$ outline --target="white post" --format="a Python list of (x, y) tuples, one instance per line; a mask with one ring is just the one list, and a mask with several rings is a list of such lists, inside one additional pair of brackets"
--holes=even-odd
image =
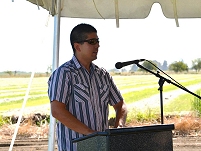
[[(56, 15), (54, 17), (54, 36), (53, 41), (54, 39), (53, 46), (53, 57), (52, 68), (52, 72), (58, 67), (59, 63), (59, 50), (60, 34), (60, 18), (61, 10), (60, 12), (61, 8), (61, 0), (57, 0), (57, 6)], [(50, 119), (49, 128), (48, 145), (48, 151), (54, 151), (55, 145), (55, 133), (56, 119), (52, 116), (51, 111), (51, 106), (50, 108)]]
[(33, 70), (32, 72), (28, 86), (27, 90), (26, 91), (26, 95), (25, 95), (23, 103), (20, 111), (20, 115), (19, 115), (15, 130), (13, 135), (11, 143), (9, 149), (9, 151), (12, 151), (14, 143), (15, 140), (18, 132), (19, 126), (20, 128), (20, 123), (23, 115), (24, 109), (26, 105), (26, 103), (28, 99), (29, 94), (31, 86), (34, 76), (35, 72)]

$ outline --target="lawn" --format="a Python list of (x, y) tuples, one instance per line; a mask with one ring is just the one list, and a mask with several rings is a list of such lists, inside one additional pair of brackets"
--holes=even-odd
[[(138, 101), (144, 98), (148, 98), (153, 95), (159, 93), (158, 89), (159, 87), (158, 82), (158, 78), (152, 75), (141, 75), (121, 76), (112, 76), (117, 86), (120, 90), (125, 100), (128, 105), (133, 102)], [(21, 108), (28, 85), (29, 81), (29, 78), (0, 78), (0, 112), (11, 109), (16, 108)], [(48, 77), (37, 77), (33, 79), (31, 87), (29, 94), (29, 98), (25, 106), (33, 106), (45, 104), (50, 103), (47, 94), (47, 83)], [(184, 86), (187, 86), (195, 84), (201, 83), (200, 74), (172, 74), (171, 77)], [(164, 83), (163, 90), (165, 92), (178, 89), (177, 87), (173, 85), (168, 83)], [(183, 103), (179, 103), (178, 100), (173, 103), (179, 104), (179, 110), (185, 110), (190, 108)], [(165, 111), (171, 111), (174, 106), (170, 105), (167, 107), (165, 107)], [(184, 100), (182, 97), (180, 100)], [(173, 82), (175, 81), (170, 80)]]

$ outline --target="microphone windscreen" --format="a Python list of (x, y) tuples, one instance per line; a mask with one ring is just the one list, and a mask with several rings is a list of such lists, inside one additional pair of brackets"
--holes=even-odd
[(122, 67), (122, 63), (121, 62), (117, 62), (115, 65), (115, 66), (117, 69), (121, 69)]

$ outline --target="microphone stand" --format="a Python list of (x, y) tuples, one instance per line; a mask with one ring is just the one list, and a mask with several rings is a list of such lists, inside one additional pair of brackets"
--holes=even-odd
[(157, 77), (159, 78), (159, 83), (158, 81), (159, 86), (158, 90), (160, 90), (160, 97), (161, 113), (161, 124), (164, 124), (163, 113), (163, 92), (162, 94), (163, 90), (163, 86), (164, 82), (170, 83), (174, 85), (179, 88), (180, 88), (185, 91), (199, 98), (200, 100), (201, 98), (201, 96), (198, 95), (190, 91), (184, 87), (182, 87), (182, 86), (175, 83), (168, 79), (167, 79), (159, 74), (159, 72), (155, 73), (152, 71), (144, 67), (138, 63), (136, 63), (137, 66), (153, 74)]

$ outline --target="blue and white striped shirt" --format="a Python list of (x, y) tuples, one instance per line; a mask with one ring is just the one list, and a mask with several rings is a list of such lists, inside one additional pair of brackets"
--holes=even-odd
[[(114, 83), (112, 78), (107, 71), (99, 67), (92, 63), (90, 69), (90, 74), (79, 62), (74, 55), (73, 58), (69, 61), (60, 66), (57, 70), (55, 70), (49, 79), (48, 84), (48, 93), (50, 101), (56, 100), (65, 104), (67, 110), (73, 114), (76, 118), (85, 124), (90, 128), (97, 131), (105, 131), (108, 127), (108, 112), (109, 114), (108, 104), (113, 106), (123, 99), (122, 96)], [(69, 151), (73, 150), (76, 151), (76, 145), (71, 143), (72, 139), (82, 137), (83, 135), (76, 132), (68, 128), (58, 121), (57, 125), (57, 129), (58, 149), (64, 151)]]

